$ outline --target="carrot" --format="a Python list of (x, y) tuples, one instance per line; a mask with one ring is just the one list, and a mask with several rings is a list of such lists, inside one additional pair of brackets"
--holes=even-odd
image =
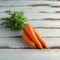
[(34, 28), (33, 30), (36, 36), (44, 48), (48, 48), (48, 45), (46, 43), (39, 34)]
[(42, 49), (42, 45), (41, 44), (37, 38), (34, 32), (32, 26), (31, 28), (30, 23), (29, 25), (28, 23), (24, 25), (24, 28), (25, 30), (32, 40), (36, 45), (38, 48)]
[(22, 34), (22, 38), (30, 45), (33, 47), (36, 47), (34, 43), (33, 41), (32, 43), (32, 41), (26, 33), (27, 32), (23, 32)]

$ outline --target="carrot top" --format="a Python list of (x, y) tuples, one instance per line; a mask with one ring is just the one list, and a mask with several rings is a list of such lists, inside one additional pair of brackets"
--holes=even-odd
[[(26, 33), (22, 33), (23, 35), (22, 36), (25, 39), (26, 42), (28, 42), (31, 46), (35, 47), (35, 44), (37, 47), (42, 49), (43, 48), (42, 45), (45, 47), (48, 48), (47, 44), (45, 42), (35, 30), (33, 30), (33, 28), (30, 26), (30, 24), (25, 24), (27, 21), (26, 17), (24, 16), (24, 12), (23, 11), (19, 11), (19, 12), (14, 11), (13, 12), (9, 10), (9, 11), (6, 11), (6, 13), (8, 13), (9, 17), (6, 18), (3, 18), (6, 21), (1, 24), (1, 25), (4, 25), (12, 29), (11, 30), (25, 30)], [(29, 37), (31, 37), (29, 38)], [(31, 38), (31, 39), (30, 38)]]
[(24, 15), (24, 12), (22, 11), (16, 12), (18, 11), (13, 11), (13, 12), (9, 10), (5, 12), (8, 13), (9, 17), (5, 18), (1, 18), (5, 20), (5, 22), (4, 22), (0, 25), (4, 25), (10, 28), (12, 29), (10, 30), (23, 30), (24, 29), (24, 25), (27, 21), (27, 19)]

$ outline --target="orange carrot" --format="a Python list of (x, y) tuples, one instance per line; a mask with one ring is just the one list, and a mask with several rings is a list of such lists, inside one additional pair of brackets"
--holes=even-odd
[(32, 41), (26, 33), (27, 32), (23, 32), (22, 34), (22, 38), (29, 44), (33, 47), (36, 47), (34, 43), (33, 41), (32, 43)]
[(48, 48), (48, 45), (46, 43), (39, 34), (34, 28), (33, 30), (36, 36), (44, 48)]
[(31, 28), (30, 23), (29, 25), (28, 23), (24, 25), (24, 28), (26, 32), (30, 37), (34, 43), (35, 43), (38, 48), (42, 49), (42, 45), (41, 44), (37, 38), (34, 32), (32, 26)]

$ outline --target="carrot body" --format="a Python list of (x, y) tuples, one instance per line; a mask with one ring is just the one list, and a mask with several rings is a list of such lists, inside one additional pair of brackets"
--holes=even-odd
[(34, 42), (38, 48), (42, 49), (42, 45), (41, 44), (37, 38), (34, 32), (32, 26), (31, 28), (30, 24), (25, 24), (24, 27), (25, 30), (32, 40)]
[(22, 38), (29, 44), (33, 47), (36, 47), (34, 43), (33, 41), (32, 43), (32, 41), (26, 33), (27, 32), (23, 32), (22, 34)]
[(40, 42), (43, 46), (44, 48), (48, 48), (48, 45), (46, 43), (39, 34), (34, 28), (33, 30), (36, 36)]

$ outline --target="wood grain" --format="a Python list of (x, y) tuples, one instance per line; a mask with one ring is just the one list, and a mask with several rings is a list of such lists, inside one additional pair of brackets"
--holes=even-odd
[(48, 0), (50, 1), (44, 0), (1, 0), (0, 3), (0, 24), (5, 21), (1, 19), (5, 17), (9, 17), (8, 14), (5, 13), (6, 10), (17, 11), (24, 10), (25, 16), (28, 17), (28, 23), (29, 23), (34, 27), (36, 28), (38, 32), (44, 40), (48, 45), (50, 49), (51, 50), (45, 49), (41, 50), (36, 48), (36, 49), (32, 47), (23, 40), (21, 35), (22, 33), (22, 31), (12, 31), (8, 28), (4, 26), (0, 26), (0, 60), (60, 60), (60, 1), (56, 0)]
[[(32, 25), (32, 27), (38, 28), (49, 29), (60, 29), (60, 20), (43, 20), (39, 19), (41, 20), (27, 20), (28, 23)], [(4, 20), (0, 20), (0, 24), (6, 21)], [(8, 27), (2, 26), (0, 26), (1, 29), (6, 28)]]
[(17, 48), (21, 48), (19, 49), (26, 47), (30, 47), (31, 49), (31, 46), (25, 42), (22, 38), (0, 38), (0, 50), (2, 48), (6, 48), (10, 49), (13, 48), (11, 49)]
[[(33, 48), (28, 44), (21, 38), (0, 38), (0, 49), (3, 49), (1, 48), (6, 49), (28, 49), (31, 48), (29, 49)], [(60, 38), (43, 38), (44, 40), (48, 45), (51, 49), (60, 49)]]
[(57, 11), (60, 11), (60, 8), (51, 7), (47, 6), (39, 6), (35, 7), (27, 6), (15, 6), (17, 7), (11, 6), (13, 7), (0, 7), (0, 13), (7, 11), (5, 10), (17, 11), (24, 10), (25, 14), (27, 12), (33, 12), (31, 13), (35, 12), (39, 13), (42, 12), (53, 13)]
[[(22, 6), (23, 5), (24, 6), (34, 4), (41, 4), (39, 3), (44, 4), (49, 4), (54, 3), (58, 3), (58, 2), (46, 1), (24, 1), (20, 0), (19, 2), (15, 1), (2, 1), (4, 2), (0, 1), (0, 6), (13, 6), (14, 4), (14, 6), (18, 5), (16, 6), (21, 5)], [(7, 4), (6, 5), (6, 3), (7, 3)]]
[[(9, 1), (5, 0), (6, 1), (0, 1), (0, 18), (0, 23), (4, 22), (4, 20), (1, 20), (1, 18), (8, 17), (9, 17), (8, 14), (5, 13), (6, 10), (17, 11), (24, 10), (25, 16), (28, 17), (28, 24), (29, 22), (32, 26), (36, 28), (39, 33), (43, 38), (45, 40), (46, 38), (46, 41), (50, 48), (54, 48), (52, 47), (57, 48), (59, 47), (60, 49), (60, 40), (59, 42), (60, 36), (60, 32), (59, 34), (60, 30), (60, 2), (56, 1), (43, 1), (37, 0), (39, 1), (33, 0), (35, 1), (29, 0), (30, 1), (24, 0), (26, 1), (18, 0), (18, 3), (16, 0), (12, 1), (13, 0)], [(21, 37), (22, 31), (12, 31), (8, 28), (3, 26), (0, 26), (0, 48), (5, 48), (3, 47), (8, 48), (18, 48), (25, 47), (26, 48), (31, 46), (27, 46), (29, 45), (25, 43), (27, 42), (22, 41)]]
[[(56, 19), (60, 19), (60, 14), (56, 13), (25, 13), (25, 16), (29, 18), (27, 19), (42, 19), (51, 18)], [(4, 13), (0, 13), (0, 20), (2, 18), (9, 17), (8, 14)]]
[[(0, 6), (14, 6), (12, 5), (17, 6), (15, 5), (19, 6), (22, 5), (20, 6), (24, 5), (23, 6), (35, 4), (48, 4), (52, 6), (59, 6), (60, 4), (59, 5), (60, 2), (56, 1), (35, 1), (37, 0), (33, 1), (24, 1), (20, 0), (19, 2), (15, 1), (2, 1), (4, 2), (0, 1)], [(6, 3), (7, 3), (7, 4), (6, 5)]]
[[(1, 55), (0, 53), (0, 59), (3, 60), (9, 60), (7, 59), (12, 60), (13, 59), (14, 60), (18, 60), (16, 59), (21, 60), (19, 59), (24, 60), (33, 60), (31, 59), (38, 60), (36, 59), (41, 60), (49, 60), (47, 59), (52, 60), (60, 60), (60, 50), (58, 49), (48, 51), (50, 50), (45, 50), (31, 49), (0, 49), (0, 51)], [(28, 58), (27, 59), (27, 57), (28, 57)]]
[[(40, 28), (36, 30), (38, 31), (38, 33), (43, 37), (60, 37), (60, 32), (59, 34), (60, 29), (44, 29)], [(22, 32), (20, 31), (12, 31), (8, 28), (2, 28), (4, 29), (0, 29), (0, 37), (10, 37), (17, 36), (21, 36)]]

